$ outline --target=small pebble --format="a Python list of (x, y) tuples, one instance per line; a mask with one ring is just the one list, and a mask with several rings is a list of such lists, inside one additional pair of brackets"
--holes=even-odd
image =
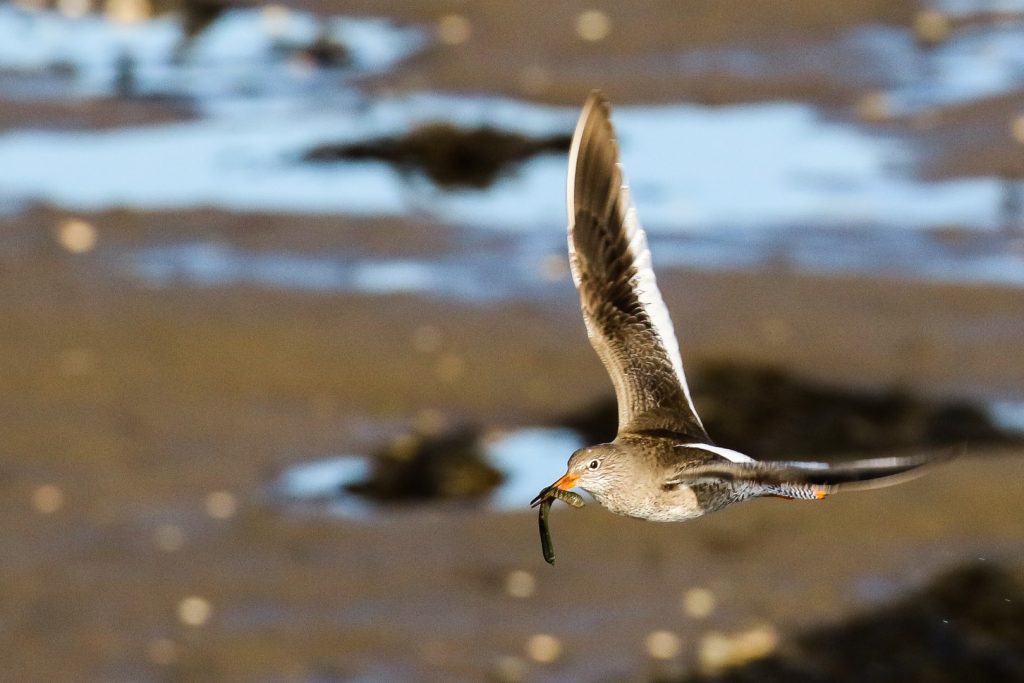
[(197, 596), (189, 596), (182, 600), (179, 604), (177, 612), (179, 620), (184, 624), (197, 627), (206, 624), (212, 613), (212, 608), (209, 602), (204, 598)]
[(53, 514), (60, 510), (64, 502), (64, 495), (61, 489), (57, 486), (53, 484), (45, 484), (38, 487), (33, 491), (32, 498), (32, 505), (40, 514)]
[(704, 588), (693, 588), (684, 592), (683, 596), (682, 605), (684, 613), (693, 618), (698, 619), (704, 619), (711, 615), (715, 609), (716, 603), (714, 595), (711, 591)]
[(607, 14), (600, 10), (592, 9), (583, 12), (578, 15), (576, 21), (576, 33), (582, 39), (589, 42), (597, 42), (603, 40), (608, 36), (611, 30), (611, 21)]
[(562, 652), (562, 646), (560, 640), (553, 635), (545, 634), (536, 634), (527, 641), (526, 648), (526, 653), (528, 658), (538, 663), (545, 664), (550, 664), (556, 661), (560, 656)]
[(508, 595), (512, 597), (523, 599), (533, 596), (536, 590), (536, 580), (532, 574), (524, 570), (513, 570), (506, 575), (505, 586), (505, 590)]
[(778, 634), (772, 626), (764, 625), (731, 635), (714, 632), (707, 633), (701, 641), (698, 656), (700, 667), (704, 673), (714, 675), (727, 668), (742, 665), (752, 660), (762, 658), (770, 654), (777, 648), (779, 640)]
[(674, 633), (662, 630), (658, 630), (648, 634), (645, 640), (645, 646), (648, 653), (653, 659), (667, 660), (675, 658), (681, 650), (681, 639)]
[(72, 253), (81, 254), (92, 250), (96, 245), (98, 239), (96, 229), (91, 223), (79, 218), (69, 218), (60, 222), (57, 228), (56, 237), (59, 244), (66, 250)]
[(152, 14), (152, 8), (148, 0), (107, 0), (104, 6), (104, 12), (108, 20), (113, 23), (125, 25), (138, 24), (149, 18)]

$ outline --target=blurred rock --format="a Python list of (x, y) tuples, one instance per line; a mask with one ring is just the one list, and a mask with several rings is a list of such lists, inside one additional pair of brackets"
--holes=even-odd
[(414, 435), (410, 437), (397, 439), (374, 455), (371, 475), (368, 480), (349, 485), (346, 490), (380, 501), (404, 501), (438, 499), (461, 499), (478, 498), (488, 493), (503, 481), (503, 475), (486, 461), (480, 439), (480, 431), (474, 427), (459, 427), (436, 436)]
[(221, 16), (228, 8), (227, 4), (221, 0), (183, 0), (181, 7), (182, 19), (183, 40), (186, 44), (190, 44)]
[(331, 36), (329, 30), (323, 29), (318, 34), (316, 38), (303, 52), (317, 66), (323, 68), (335, 68), (345, 66), (350, 62), (351, 56), (346, 46)]
[(1024, 588), (1012, 575), (997, 566), (973, 563), (941, 576), (917, 595), (877, 611), (801, 635), (792, 643), (784, 644), (778, 654), (712, 675), (698, 675), (683, 679), (689, 683), (712, 681), (727, 683), (754, 681), (759, 683), (850, 682), (871, 681), (875, 683), (951, 683), (965, 681), (1024, 681)]
[(273, 52), (280, 57), (294, 60), (298, 62), (306, 63), (312, 68), (339, 68), (347, 66), (351, 63), (351, 55), (348, 47), (339, 40), (332, 36), (331, 32), (326, 26), (322, 26), (317, 32), (315, 38), (311, 41), (301, 43), (283, 39), (275, 40), (273, 44)]
[[(719, 362), (697, 369), (690, 384), (696, 407), (714, 443), (762, 458), (817, 457), (963, 445), (1019, 442), (1021, 437), (997, 428), (983, 407), (964, 401), (932, 401), (896, 390), (877, 392), (836, 387), (801, 379), (777, 368)], [(589, 444), (614, 439), (617, 422), (617, 407), (611, 396), (579, 412), (563, 417), (558, 423), (580, 432)]]
[(440, 187), (481, 189), (489, 186), (514, 165), (538, 154), (567, 151), (572, 140), (568, 134), (534, 138), (485, 126), (472, 129), (464, 129), (445, 123), (428, 123), (418, 126), (403, 136), (373, 139), (365, 142), (320, 145), (308, 151), (304, 156), (305, 161), (320, 162), (374, 160), (388, 162), (404, 172), (417, 172), (426, 176)]

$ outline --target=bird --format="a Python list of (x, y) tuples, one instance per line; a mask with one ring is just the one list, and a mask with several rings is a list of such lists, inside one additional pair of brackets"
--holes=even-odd
[(614, 384), (618, 410), (618, 433), (612, 442), (579, 448), (570, 456), (565, 474), (531, 501), (534, 507), (556, 497), (566, 499), (564, 492), (579, 486), (611, 513), (646, 520), (668, 522), (690, 520), (752, 498), (769, 496), (803, 500), (820, 500), (841, 489), (895, 484), (920, 473), (919, 468), (946, 456), (922, 455), (876, 458), (834, 465), (813, 462), (756, 460), (746, 454), (714, 444), (697, 413), (687, 384), (673, 325), (655, 279), (647, 238), (639, 222), (622, 169), (608, 101), (600, 91), (593, 91), (585, 102), (570, 146), (567, 189), (569, 262), (588, 337)]

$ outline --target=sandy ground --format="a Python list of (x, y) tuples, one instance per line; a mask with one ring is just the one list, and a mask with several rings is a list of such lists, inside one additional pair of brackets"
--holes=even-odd
[[(867, 23), (909, 26), (917, 6), (914, 2), (800, 0), (783, 4), (704, 0), (681, 2), (658, 0), (635, 6), (577, 0), (555, 3), (507, 3), (500, 0), (482, 0), (464, 3), (366, 2), (346, 3), (346, 11), (378, 15), (435, 26), (446, 16), (456, 14), (468, 21), (470, 32), (466, 42), (434, 48), (381, 83), (393, 87), (425, 87), (444, 90), (509, 94), (560, 104), (577, 105), (593, 87), (601, 87), (617, 102), (674, 102), (688, 100), (715, 104), (766, 99), (803, 99), (832, 104), (852, 102), (853, 92), (833, 78), (779, 75), (775, 78), (747, 78), (731, 74), (685, 75), (673, 66), (672, 58), (684, 51), (723, 47), (745, 47), (756, 51), (835, 37), (849, 28)], [(583, 41), (577, 33), (577, 20), (583, 12), (602, 11), (608, 20), (608, 36), (597, 42)], [(331, 6), (320, 0), (296, 0), (292, 5), (322, 12)]]
[(185, 103), (166, 99), (103, 99), (94, 100), (54, 101), (0, 99), (0, 132), (14, 128), (23, 128), (61, 130), (98, 130), (128, 126), (153, 125), (183, 120), (192, 116), (191, 107)]
[[(608, 392), (607, 379), (587, 344), (569, 282), (554, 283), (550, 302), (484, 307), (399, 297), (287, 293), (251, 287), (151, 289), (108, 265), (111, 251), (202, 233), (254, 249), (343, 250), (373, 231), (380, 249), (416, 230), (426, 249), (446, 249), (447, 230), (424, 223), (227, 215), (214, 212), (151, 215), (116, 212), (88, 217), (100, 230), (96, 248), (85, 254), (67, 254), (53, 240), (60, 212), (38, 209), (0, 224), (0, 450), (0, 503), (1, 659), (24, 680), (452, 680), (483, 680), (524, 664), (531, 680), (606, 680), (652, 673), (642, 646), (647, 631), (664, 628), (683, 635), (686, 646), (675, 667), (694, 657), (705, 631), (730, 632), (766, 623), (783, 634), (871, 606), (877, 582), (896, 596), (943, 568), (982, 557), (1017, 568), (1023, 547), (1016, 480), (1023, 474), (1020, 454), (966, 459), (900, 489), (842, 496), (816, 506), (765, 500), (685, 526), (631, 523), (596, 509), (553, 515), (559, 565), (542, 565), (533, 515), (439, 508), (401, 512), (369, 523), (326, 518), (315, 510), (286, 510), (269, 494), (269, 483), (289, 463), (374, 447), (430, 408), (451, 419), (503, 426), (538, 424)], [(1024, 291), (1009, 289), (869, 281), (768, 272), (751, 274), (668, 272), (660, 277), (689, 364), (725, 357), (776, 362), (814, 377), (877, 387), (896, 383), (928, 393), (1019, 396), (1024, 377), (1017, 341), (1024, 333)], [(714, 590), (722, 605), (706, 623), (687, 619), (678, 608), (680, 592), (696, 585)], [(552, 665), (528, 664), (524, 643), (537, 632), (559, 637), (564, 651)], [(182, 625), (176, 610), (189, 595), (207, 599), (214, 610), (203, 627)], [(233, 493), (240, 509), (226, 520), (209, 516), (205, 498), (215, 490)], [(534, 596), (516, 600), (504, 590), (507, 574), (518, 568), (537, 580)], [(442, 348), (428, 354), (414, 351), (412, 337), (423, 324), (442, 329)], [(63, 504), (48, 515), (38, 493), (43, 485), (59, 486)], [(183, 535), (176, 550), (166, 541), (168, 524)], [(553, 476), (568, 454), (551, 453)]]
[[(421, 220), (239, 215), (211, 211), (93, 214), (100, 240), (88, 254), (69, 254), (54, 239), (62, 211), (41, 208), (0, 219), (0, 654), (5, 676), (26, 681), (642, 680), (694, 666), (708, 633), (730, 634), (754, 627), (788, 638), (797, 630), (874, 608), (921, 585), (945, 567), (998, 562), (1024, 578), (1018, 482), (1024, 473), (1021, 452), (975, 453), (902, 488), (841, 496), (815, 504), (757, 501), (687, 525), (638, 524), (589, 507), (552, 515), (559, 564), (543, 565), (533, 515), (444, 507), (399, 511), (368, 522), (329, 518), (316, 509), (284, 507), (269, 486), (289, 464), (346, 452), (366, 452), (434, 410), (449, 420), (501, 427), (540, 424), (609, 392), (609, 382), (587, 342), (569, 280), (554, 282), (546, 301), (485, 307), (400, 296), (283, 292), (248, 286), (150, 288), (117, 267), (116, 253), (151, 244), (212, 238), (249, 249), (325, 253), (431, 254), (451, 250), (458, 234)], [(916, 5), (902, 2), (649, 2), (639, 11), (579, 2), (479, 2), (351, 2), (343, 10), (432, 24), (453, 11), (469, 18), (472, 38), (460, 47), (436, 47), (372, 88), (435, 88), (504, 94), (574, 105), (598, 85), (617, 102), (697, 100), (717, 103), (786, 96), (845, 107), (861, 95), (840, 81), (687, 79), (659, 66), (661, 55), (683, 49), (738, 44), (767, 47), (828, 37), (865, 21), (907, 25)], [(803, 275), (780, 269), (748, 273), (678, 271), (658, 273), (689, 367), (720, 358), (775, 363), (810, 377), (866, 387), (899, 386), (937, 396), (1024, 398), (1024, 290)], [(188, 114), (159, 105), (2, 103), (0, 128), (35, 126), (95, 127), (149, 123)], [(971, 139), (998, 151), (993, 135), (967, 136), (938, 124), (937, 176), (970, 156)], [(607, 40), (591, 46), (573, 38), (575, 17), (590, 6), (605, 9), (614, 27)], [(644, 639), (654, 629), (680, 634), (683, 649), (670, 663), (657, 665), (644, 653)], [(1017, 105), (1002, 101), (952, 113), (951, 122), (993, 127)], [(681, 593), (696, 586), (712, 590), (718, 607), (701, 621), (680, 610)], [(562, 650), (549, 665), (530, 659), (527, 642), (540, 632), (556, 636)], [(417, 352), (413, 337), (426, 324), (441, 330), (440, 349)], [(514, 570), (528, 571), (535, 584), (527, 597), (513, 597), (507, 581)], [(183, 623), (181, 605), (210, 606), (201, 626)], [(212, 492), (230, 492), (239, 507), (227, 515), (207, 498)], [(336, 5), (303, 0), (296, 5), (336, 13)], [(568, 454), (551, 453), (553, 477)]]

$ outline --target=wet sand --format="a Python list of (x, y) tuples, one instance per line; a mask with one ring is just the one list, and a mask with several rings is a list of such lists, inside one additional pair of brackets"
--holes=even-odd
[[(30, 679), (332, 680), (355, 676), (420, 680), (487, 679), (505, 655), (523, 658), (525, 640), (539, 631), (559, 637), (565, 650), (554, 665), (529, 664), (530, 680), (600, 680), (650, 671), (641, 645), (646, 632), (664, 628), (681, 633), (691, 656), (705, 630), (733, 631), (766, 621), (784, 634), (870, 606), (874, 584), (897, 595), (949, 566), (981, 557), (1019, 569), (1023, 538), (1017, 516), (1021, 453), (967, 458), (899, 489), (841, 496), (818, 505), (760, 501), (687, 525), (640, 524), (615, 518), (591, 506), (579, 513), (561, 509), (552, 517), (559, 564), (543, 566), (532, 513), (500, 514), (466, 508), (413, 510), (365, 523), (329, 518), (311, 508), (285, 509), (270, 493), (270, 483), (290, 463), (346, 452), (364, 452), (411, 425), (423, 410), (440, 410), (446, 418), (502, 427), (537, 424), (609, 392), (608, 381), (586, 341), (569, 281), (555, 282), (550, 301), (484, 307), (403, 296), (282, 292), (247, 286), (152, 288), (111, 266), (105, 256), (124, 247), (166, 242), (197, 232), (249, 247), (331, 253), (372, 232), (383, 252), (417, 234), (426, 250), (447, 248), (450, 232), (423, 222), (229, 215), (212, 212), (88, 215), (99, 231), (96, 247), (84, 255), (65, 252), (52, 237), (61, 212), (38, 209), (0, 223), (0, 422), (3, 547), (0, 569), (7, 626), (0, 645), (3, 660)], [(773, 362), (815, 378), (875, 387), (895, 384), (932, 394), (1019, 397), (1024, 378), (1017, 342), (1024, 334), (1024, 290), (805, 276), (786, 272), (710, 273), (669, 271), (660, 278), (689, 365), (723, 357)], [(713, 589), (722, 604), (708, 623), (690, 621), (679, 611), (679, 593), (693, 585)], [(176, 613), (180, 601), (194, 594), (211, 602), (213, 613), (204, 627), (183, 626)], [(503, 588), (507, 573), (521, 567), (539, 581), (533, 598), (515, 600)], [(226, 519), (211, 518), (204, 506), (213, 491), (229, 491), (239, 502), (239, 512)], [(64, 505), (50, 515), (33, 508), (34, 497), (45, 483), (60, 487)], [(441, 330), (441, 347), (426, 353), (414, 349), (413, 336), (425, 324)], [(170, 524), (185, 535), (180, 550), (161, 550), (160, 529)], [(553, 476), (568, 454), (551, 453)]]
[(18, 100), (0, 99), (0, 132), (10, 129), (65, 130), (101, 130), (131, 126), (141, 126), (156, 125), (186, 120), (195, 116), (187, 102), (165, 98), (99, 98), (78, 100)]
[[(787, 638), (800, 629), (872, 609), (919, 587), (941, 570), (962, 564), (999, 563), (1024, 578), (1019, 486), (1024, 466), (1020, 451), (976, 452), (901, 488), (838, 496), (817, 504), (759, 500), (686, 525), (642, 524), (614, 517), (591, 505), (579, 512), (559, 508), (552, 516), (557, 566), (542, 563), (533, 513), (496, 513), (459, 505), (409, 509), (362, 522), (329, 517), (315, 507), (288, 507), (271, 495), (271, 483), (290, 464), (342, 453), (370, 451), (426, 414), (498, 428), (540, 424), (611, 392), (608, 380), (587, 342), (571, 283), (563, 277), (542, 301), (473, 305), (420, 297), (277, 291), (246, 285), (153, 287), (125, 271), (115, 256), (125, 250), (204, 238), (259, 251), (335, 254), (352, 250), (395, 257), (446, 253), (457, 246), (458, 233), (425, 220), (121, 211), (85, 216), (99, 229), (96, 248), (78, 255), (59, 247), (54, 233), (65, 211), (39, 208), (0, 218), (0, 621), (0, 660), (18, 680), (267, 680), (642, 680), (694, 666), (705, 635), (759, 627)], [(749, 272), (658, 271), (688, 367), (723, 359), (777, 364), (807, 377), (865, 387), (901, 387), (935, 396), (1024, 399), (1024, 289), (807, 275), (779, 268)], [(690, 78), (657, 66), (665, 52), (725, 45), (782, 45), (827, 37), (866, 22), (907, 26), (915, 4), (880, 2), (787, 2), (787, 12), (743, 2), (657, 3), (646, 12), (608, 13), (614, 25), (608, 39), (592, 46), (572, 39), (575, 16), (590, 5), (485, 2), (439, 7), (417, 3), (348, 3), (345, 10), (428, 24), (455, 10), (471, 19), (472, 39), (460, 48), (437, 46), (371, 86), (495, 93), (575, 105), (596, 85), (620, 102), (728, 102), (785, 97), (846, 107), (862, 93), (832, 79)], [(179, 115), (158, 106), (3, 103), (0, 127), (137, 125)], [(669, 665), (656, 664), (644, 653), (644, 638), (655, 629), (680, 634), (683, 650)], [(718, 607), (703, 621), (682, 614), (680, 593), (695, 586), (712, 590)], [(529, 660), (526, 642), (538, 632), (556, 636), (563, 649), (550, 665)], [(201, 626), (183, 624), (178, 608), (190, 595), (208, 601), (212, 610)], [(505, 584), (513, 570), (526, 570), (536, 581), (529, 597), (513, 598)], [(417, 351), (414, 338), (425, 325), (441, 331), (439, 348)], [(212, 492), (229, 492), (239, 504), (237, 511), (209, 505)], [(556, 477), (568, 453), (551, 453), (551, 474)], [(296, 6), (334, 12), (318, 0), (301, 0)], [(969, 146), (950, 153), (970, 159)], [(997, 104), (995, 119), (1013, 108)]]
[[(853, 101), (854, 90), (827, 77), (747, 77), (719, 72), (696, 76), (674, 67), (672, 59), (683, 51), (727, 47), (770, 49), (834, 37), (851, 28), (867, 24), (910, 25), (916, 3), (875, 1), (852, 3), (841, 0), (791, 2), (781, 5), (729, 2), (647, 3), (640, 9), (574, 0), (555, 5), (490, 0), (449, 6), (402, 2), (359, 2), (346, 4), (346, 12), (387, 16), (433, 26), (446, 14), (460, 14), (469, 22), (470, 34), (466, 43), (433, 48), (379, 83), (385, 87), (418, 88), (524, 96), (544, 102), (577, 106), (594, 87), (602, 87), (616, 103), (696, 101), (713, 105), (769, 99), (798, 99), (830, 104), (847, 104)], [(611, 26), (605, 39), (587, 43), (576, 34), (576, 20), (582, 12), (595, 9), (605, 12)], [(296, 0), (295, 6), (322, 12), (325, 6), (320, 0)]]

